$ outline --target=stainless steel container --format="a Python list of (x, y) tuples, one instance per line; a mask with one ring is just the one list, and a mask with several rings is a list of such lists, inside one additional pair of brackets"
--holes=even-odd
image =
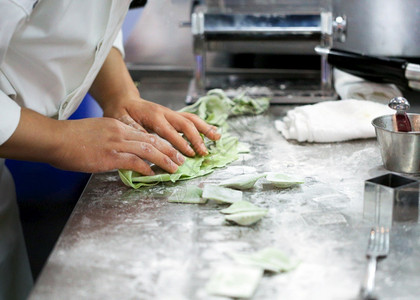
[(335, 34), (336, 39), (333, 44), (335, 48), (369, 55), (380, 56), (420, 57), (420, 49), (418, 46), (420, 43), (420, 0), (350, 0), (333, 0), (333, 14)]
[(417, 180), (390, 173), (370, 179), (365, 181), (364, 198), (364, 208), (363, 210), (364, 220), (378, 226), (386, 226), (391, 227), (394, 222), (418, 222), (419, 192), (419, 183)]
[(420, 173), (420, 114), (408, 114), (412, 127), (416, 131), (408, 132), (398, 132), (396, 128), (395, 118), (394, 115), (387, 115), (376, 118), (372, 121), (372, 124), (375, 128), (378, 144), (379, 143), (382, 158), (385, 168), (391, 171), (403, 173)]

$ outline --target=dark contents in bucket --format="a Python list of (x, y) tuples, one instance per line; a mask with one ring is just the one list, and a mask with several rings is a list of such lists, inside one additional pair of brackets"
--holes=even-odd
[(412, 131), (412, 129), (410, 121), (406, 113), (397, 112), (396, 115), (397, 130), (400, 132), (407, 132)]

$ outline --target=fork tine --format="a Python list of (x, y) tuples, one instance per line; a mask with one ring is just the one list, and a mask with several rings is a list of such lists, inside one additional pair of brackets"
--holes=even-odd
[(374, 249), (375, 252), (379, 251), (379, 250), (381, 246), (382, 241), (381, 230), (379, 226), (378, 225), (375, 229)]
[(385, 227), (381, 227), (379, 232), (378, 245), (377, 251), (378, 256), (386, 256), (389, 250), (389, 228)]
[(389, 228), (386, 228), (385, 231), (385, 245), (384, 245), (386, 253), (387, 252), (389, 252), (389, 248), (390, 236)]
[(385, 229), (383, 226), (379, 228), (379, 238), (380, 236), (379, 240), (378, 251), (380, 251), (384, 249), (385, 241)]
[(370, 232), (370, 234), (368, 242), (367, 253), (366, 253), (368, 257), (375, 256), (384, 256), (388, 253), (389, 249), (389, 229), (388, 227), (380, 226), (382, 227), (376, 226), (378, 227), (373, 227)]
[(368, 258), (368, 265), (365, 278), (362, 284), (361, 290), (360, 292), (363, 299), (372, 299), (374, 296), (374, 290), (376, 267), (377, 259), (381, 258), (386, 257), (389, 251), (389, 227), (380, 226), (382, 227), (377, 226), (372, 228), (371, 229), (369, 237), (367, 250), (366, 255)]
[(370, 232), (370, 234), (368, 244), (368, 248), (367, 250), (371, 252), (372, 251), (374, 250), (375, 245), (374, 240), (375, 242), (375, 230), (373, 227)]
[(382, 227), (378, 227), (377, 230), (377, 236), (376, 251), (379, 252), (382, 248), (384, 241), (383, 236), (382, 232), (383, 233)]
[(389, 248), (390, 235), (389, 228), (387, 231), (387, 247)]

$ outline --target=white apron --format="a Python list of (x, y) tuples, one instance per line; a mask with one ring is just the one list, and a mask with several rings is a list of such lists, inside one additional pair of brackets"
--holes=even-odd
[(11, 174), (4, 164), (4, 159), (0, 159), (0, 280), (0, 300), (18, 300), (27, 298), (33, 283), (28, 259), (19, 217), (14, 184)]

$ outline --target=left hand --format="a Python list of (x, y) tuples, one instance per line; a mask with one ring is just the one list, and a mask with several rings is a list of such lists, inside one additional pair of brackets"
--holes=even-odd
[[(200, 133), (212, 140), (217, 140), (221, 137), (217, 131), (217, 127), (208, 124), (203, 120), (194, 114), (183, 112), (177, 112), (158, 104), (137, 97), (135, 98), (127, 99), (117, 105), (112, 105), (112, 108), (104, 110), (104, 116), (115, 118), (139, 130), (146, 132), (154, 132), (171, 143), (176, 148), (186, 155), (191, 157), (197, 154), (202, 155), (207, 155), (208, 153)], [(191, 144), (193, 149), (189, 144), (179, 133), (183, 133)]]
[[(130, 75), (120, 52), (116, 49), (112, 48), (101, 69), (91, 87), (90, 93), (100, 105), (104, 111), (104, 116), (114, 118), (142, 131), (146, 131), (154, 132), (171, 143), (176, 148), (189, 157), (197, 154), (205, 156), (208, 152), (199, 133), (201, 133), (213, 140), (219, 139), (221, 134), (217, 133), (217, 128), (208, 124), (195, 115), (183, 112), (175, 112), (163, 106), (141, 99), (141, 96)], [(191, 148), (189, 144), (178, 132), (182, 132), (191, 144), (193, 148)]]

